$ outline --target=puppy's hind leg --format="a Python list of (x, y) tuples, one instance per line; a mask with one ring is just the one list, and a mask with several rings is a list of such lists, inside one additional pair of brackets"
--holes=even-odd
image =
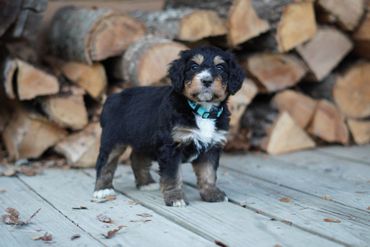
[(136, 187), (141, 190), (158, 190), (159, 188), (159, 184), (155, 182), (150, 173), (151, 162), (152, 162), (151, 158), (141, 153), (134, 150), (133, 151), (131, 155), (131, 165), (135, 178), (136, 183)]
[(119, 156), (123, 153), (126, 148), (126, 146), (121, 145), (116, 147), (109, 152), (101, 148), (99, 154), (96, 165), (96, 179), (95, 190), (93, 196), (95, 201), (105, 200), (103, 199), (108, 196), (115, 195), (113, 188), (113, 178), (115, 171), (117, 167), (118, 161)]

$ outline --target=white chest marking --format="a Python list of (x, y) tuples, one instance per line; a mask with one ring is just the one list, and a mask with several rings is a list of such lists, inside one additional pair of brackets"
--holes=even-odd
[(203, 147), (207, 148), (211, 145), (217, 144), (221, 144), (221, 145), (225, 144), (226, 140), (227, 131), (217, 130), (215, 124), (215, 119), (204, 119), (200, 116), (196, 115), (195, 118), (196, 124), (198, 128), (189, 128), (175, 127), (173, 130), (172, 135), (175, 142), (184, 143), (188, 143), (193, 141), (197, 148), (200, 149)]

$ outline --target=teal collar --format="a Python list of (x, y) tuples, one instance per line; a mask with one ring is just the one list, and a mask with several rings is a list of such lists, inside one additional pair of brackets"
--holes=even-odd
[(213, 106), (212, 107), (209, 112), (208, 110), (199, 104), (195, 102), (188, 100), (188, 103), (191, 108), (193, 111), (195, 113), (200, 116), (204, 119), (216, 119), (220, 117), (223, 111), (223, 107), (219, 107)]

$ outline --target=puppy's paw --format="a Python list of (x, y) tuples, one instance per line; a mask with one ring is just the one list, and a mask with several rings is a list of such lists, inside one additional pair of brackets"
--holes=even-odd
[(201, 190), (200, 194), (202, 199), (207, 202), (227, 202), (228, 200), (228, 199), (226, 195), (223, 191), (216, 187), (212, 187), (204, 190)]
[(184, 207), (189, 204), (185, 198), (185, 196), (182, 190), (170, 190), (172, 191), (167, 191), (163, 192), (164, 199), (166, 206), (180, 207)]
[(142, 191), (155, 191), (160, 189), (160, 187), (159, 183), (148, 183), (150, 184), (138, 186), (138, 189)]
[(94, 190), (93, 197), (92, 201), (96, 202), (100, 202), (107, 201), (109, 197), (114, 197), (116, 195), (115, 191), (111, 188), (106, 188), (108, 189), (104, 189), (95, 191)]

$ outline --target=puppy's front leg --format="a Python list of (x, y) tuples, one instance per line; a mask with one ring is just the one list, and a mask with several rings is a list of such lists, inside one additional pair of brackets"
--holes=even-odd
[(182, 180), (180, 170), (181, 158), (179, 153), (175, 149), (169, 146), (163, 148), (158, 161), (160, 169), (160, 185), (163, 195), (166, 206), (171, 206), (182, 207), (188, 205), (188, 203), (185, 197), (184, 193), (182, 189)]
[(215, 202), (226, 201), (228, 200), (225, 193), (216, 186), (216, 181), (217, 177), (216, 172), (219, 165), (219, 160), (220, 152), (222, 152), (217, 149), (215, 149), (203, 154), (196, 160), (192, 163), (194, 171), (197, 177), (197, 183), (201, 198), (205, 201), (210, 202)]

